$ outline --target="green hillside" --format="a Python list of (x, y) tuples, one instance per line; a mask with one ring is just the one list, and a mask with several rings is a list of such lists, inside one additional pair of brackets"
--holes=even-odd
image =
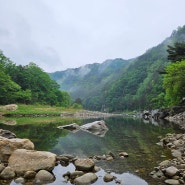
[(172, 45), (176, 42), (180, 42), (185, 41), (185, 26), (183, 26), (174, 31), (171, 36), (166, 39), (160, 44), (152, 48), (147, 51), (142, 55), (134, 59), (126, 61), (122, 59), (108, 60), (101, 64), (94, 64), (88, 65), (75, 69), (69, 69), (65, 71), (57, 72), (50, 74), (51, 78), (57, 81), (58, 84), (60, 84), (62, 90), (68, 91), (74, 99), (79, 98), (83, 99), (83, 104), (85, 108), (93, 110), (116, 111), (134, 110), (138, 110), (158, 108), (166, 105), (164, 100), (165, 92), (162, 86), (163, 75), (160, 74), (169, 63), (167, 59), (167, 46)]
[[(121, 75), (125, 72), (129, 64), (132, 60), (115, 59), (113, 60), (107, 60), (101, 64), (96, 63), (92, 64), (90, 64), (74, 69), (68, 69), (64, 71), (60, 71), (53, 73), (50, 74), (50, 77), (54, 80), (59, 84), (60, 84), (62, 90), (68, 91), (73, 98), (74, 99), (75, 99), (79, 98), (83, 100), (87, 99), (92, 96), (93, 97), (97, 95), (99, 99), (104, 94), (101, 94), (104, 89), (104, 88), (109, 86), (118, 79), (119, 79)], [(101, 105), (98, 103), (97, 105), (92, 108), (94, 109), (99, 109)]]
[(172, 35), (157, 46), (152, 48), (142, 55), (135, 59), (135, 61), (131, 64), (127, 70), (127, 72), (122, 75), (120, 79), (116, 82), (109, 88), (107, 88), (107, 92), (104, 95), (105, 101), (104, 99), (105, 106), (111, 111), (134, 110), (159, 108), (166, 105), (164, 99), (165, 93), (162, 84), (163, 75), (160, 74), (164, 69), (165, 66), (169, 65), (167, 58), (167, 46), (172, 45), (176, 42), (181, 42), (185, 41), (185, 26), (181, 28), (180, 27), (177, 31), (173, 31)]

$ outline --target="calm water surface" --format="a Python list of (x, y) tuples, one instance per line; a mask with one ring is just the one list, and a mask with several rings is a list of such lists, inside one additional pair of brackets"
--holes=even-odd
[[(73, 133), (69, 131), (57, 129), (58, 126), (75, 122), (81, 125), (96, 120), (71, 120), (67, 122), (60, 120), (43, 123), (30, 119), (25, 120), (24, 123), (19, 124), (20, 117), (16, 125), (9, 126), (4, 124), (0, 124), (0, 128), (9, 130), (15, 133), (19, 138), (29, 138), (35, 145), (35, 150), (41, 150), (50, 151), (57, 154), (72, 154), (81, 157), (89, 157), (95, 155), (99, 155), (108, 154), (110, 151), (116, 155), (123, 150), (128, 153), (130, 157), (123, 159), (117, 158), (111, 162), (105, 161), (100, 161), (96, 164), (101, 167), (101, 171), (96, 174), (100, 177), (94, 184), (95, 185), (105, 184), (110, 185), (116, 184), (115, 181), (108, 183), (103, 182), (103, 177), (106, 171), (110, 171), (125, 185), (150, 185), (163, 184), (151, 178), (149, 174), (157, 164), (161, 161), (171, 157), (169, 152), (156, 144), (159, 140), (159, 138), (165, 136), (166, 133), (171, 133), (178, 132), (173, 126), (166, 123), (160, 124), (153, 124), (137, 119), (135, 120), (130, 118), (115, 117), (104, 119), (109, 130), (108, 130), (103, 138), (84, 131), (80, 131)], [(65, 167), (58, 165), (53, 171), (56, 178), (55, 182), (49, 184), (54, 185), (71, 184), (69, 183), (65, 183), (62, 175), (68, 171), (75, 171), (74, 167), (71, 163), (69, 166)], [(17, 185), (14, 181), (10, 185)], [(49, 119), (48, 117), (43, 119)]]

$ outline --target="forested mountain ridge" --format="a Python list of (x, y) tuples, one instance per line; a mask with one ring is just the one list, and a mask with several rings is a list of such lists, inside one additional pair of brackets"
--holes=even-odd
[(165, 102), (165, 91), (163, 88), (163, 77), (160, 73), (164, 71), (164, 68), (170, 64), (167, 58), (167, 51), (168, 45), (172, 45), (176, 42), (181, 42), (185, 41), (185, 26), (177, 28), (179, 29), (173, 32), (170, 37), (166, 38), (162, 43), (157, 46), (152, 48), (147, 51), (142, 55), (136, 58), (134, 62), (131, 64), (127, 70), (127, 72), (122, 75), (118, 82), (114, 83), (107, 91), (104, 95), (105, 99), (104, 100), (105, 106), (111, 111), (134, 110), (159, 108), (168, 104), (168, 102)]
[(74, 99), (78, 98), (82, 98), (83, 99), (89, 97), (90, 94), (94, 95), (101, 91), (104, 86), (105, 88), (105, 85), (109, 85), (121, 76), (124, 72), (129, 64), (132, 60), (125, 60), (118, 58), (117, 59), (111, 60), (107, 60), (101, 64), (97, 63), (92, 64), (88, 64), (84, 66), (78, 68), (72, 69), (68, 69), (64, 71), (59, 71), (54, 73), (50, 73), (50, 77), (54, 80), (59, 84), (60, 84), (62, 90), (68, 91)]
[[(61, 89), (66, 90), (71, 94), (73, 98), (80, 98), (83, 100), (83, 104), (85, 108), (94, 110), (115, 111), (135, 110), (144, 109), (157, 108), (165, 106), (165, 92), (162, 85), (163, 75), (159, 74), (163, 72), (165, 67), (169, 65), (169, 61), (167, 59), (167, 46), (172, 45), (176, 42), (180, 42), (185, 41), (185, 26), (183, 26), (174, 31), (173, 32), (170, 37), (166, 38), (162, 43), (152, 48), (147, 51), (142, 55), (132, 60), (125, 61), (125, 65), (114, 68), (111, 70), (111, 65), (107, 68), (110, 73), (106, 75), (99, 74), (97, 68), (98, 64), (91, 64), (92, 68), (97, 69), (88, 72), (87, 71), (89, 65), (84, 66), (80, 68), (75, 69), (71, 69), (64, 71), (50, 74), (51, 78), (57, 81), (61, 85)], [(78, 72), (85, 69), (86, 74), (82, 75)], [(117, 62), (112, 59), (112, 65)], [(105, 64), (99, 64), (99, 67)], [(121, 61), (123, 59), (118, 59)]]
[(49, 75), (40, 68), (34, 63), (30, 63), (26, 66), (18, 65), (18, 66), (14, 63), (8, 58), (0, 50), (0, 105), (15, 103), (36, 104), (40, 104), (55, 105), (60, 106), (67, 107), (71, 105), (71, 98), (67, 92), (61, 91), (59, 89), (60, 86), (53, 80), (49, 76)]

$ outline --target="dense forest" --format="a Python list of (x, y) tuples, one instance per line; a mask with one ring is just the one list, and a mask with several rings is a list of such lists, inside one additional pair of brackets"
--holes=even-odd
[(67, 92), (59, 90), (59, 85), (53, 80), (49, 76), (49, 75), (40, 68), (34, 63), (30, 63), (25, 66), (15, 64), (9, 59), (1, 52), (0, 55), (0, 105), (14, 103), (37, 104), (35, 103), (62, 106), (66, 107), (70, 105), (71, 101), (71, 97)]
[[(57, 81), (60, 85), (62, 89), (68, 91), (74, 99), (79, 98), (81, 99), (85, 108), (92, 110), (101, 110), (110, 112), (130, 110), (138, 110), (151, 109), (174, 105), (179, 103), (181, 98), (185, 96), (182, 92), (185, 92), (181, 81), (178, 86), (179, 77), (173, 82), (176, 84), (172, 93), (172, 87), (167, 90), (167, 86), (170, 84), (165, 82), (167, 78), (167, 73), (170, 74), (170, 68), (166, 67), (170, 65), (172, 61), (169, 56), (173, 53), (173, 48), (183, 48), (182, 42), (185, 41), (185, 25), (172, 32), (171, 36), (167, 38), (160, 44), (150, 49), (140, 56), (128, 61), (122, 59), (109, 60), (109, 65), (107, 65), (107, 61), (101, 64), (94, 64), (64, 71), (57, 72), (50, 74), (51, 78)], [(179, 53), (176, 54), (181, 57), (174, 60), (178, 61), (184, 59), (181, 54), (181, 49), (179, 49)], [(173, 93), (178, 97), (172, 101), (170, 94)], [(85, 74), (80, 73), (84, 67), (87, 69)], [(175, 94), (178, 88), (180, 95)], [(182, 61), (180, 67), (182, 70), (183, 63)], [(116, 68), (111, 66), (118, 66)], [(173, 65), (179, 65), (178, 63)], [(172, 66), (173, 69), (176, 66)]]

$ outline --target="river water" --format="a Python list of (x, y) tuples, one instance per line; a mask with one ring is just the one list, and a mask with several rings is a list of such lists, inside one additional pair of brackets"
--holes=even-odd
[[(99, 178), (94, 184), (95, 185), (105, 184), (110, 185), (116, 184), (115, 180), (106, 184), (103, 180), (103, 175), (108, 171), (119, 179), (123, 185), (154, 185), (159, 184), (163, 185), (163, 183), (151, 178), (149, 174), (160, 161), (171, 158), (169, 151), (156, 144), (166, 133), (170, 133), (179, 132), (174, 126), (168, 123), (156, 123), (144, 122), (140, 119), (136, 119), (119, 117), (104, 118), (109, 131), (106, 132), (104, 137), (100, 137), (84, 131), (79, 131), (74, 133), (67, 130), (62, 130), (57, 128), (58, 126), (68, 124), (74, 122), (78, 123), (80, 125), (94, 121), (94, 119), (84, 120), (78, 120), (74, 119), (66, 121), (61, 118), (56, 120), (49, 120), (49, 118), (43, 118), (45, 121), (40, 118), (28, 119), (30, 118), (20, 118), (16, 120), (18, 124), (12, 125), (0, 124), (0, 128), (9, 130), (15, 133), (20, 138), (29, 138), (35, 145), (35, 149), (38, 150), (50, 151), (59, 155), (64, 154), (72, 154), (79, 157), (90, 157), (90, 156), (107, 154), (111, 151), (114, 155), (118, 156), (119, 152), (125, 151), (129, 154), (128, 158), (121, 159), (117, 157), (112, 161), (106, 161), (102, 160), (97, 162), (97, 166), (101, 167), (101, 169), (97, 174)], [(68, 167), (64, 167), (60, 165), (56, 166), (53, 172), (56, 178), (55, 182), (49, 184), (51, 185), (60, 185), (64, 184), (69, 185), (69, 182), (64, 182), (62, 175), (68, 171), (75, 171), (74, 167), (71, 163)], [(19, 185), (13, 181), (10, 185)]]

